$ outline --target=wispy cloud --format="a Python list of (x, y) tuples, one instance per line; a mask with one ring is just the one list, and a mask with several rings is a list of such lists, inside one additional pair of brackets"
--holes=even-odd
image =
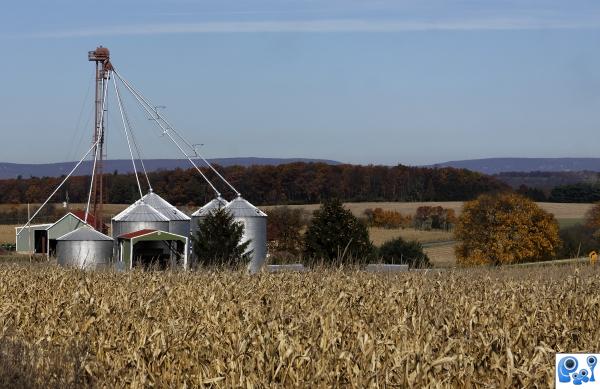
[(482, 30), (523, 30), (600, 28), (600, 20), (540, 20), (533, 18), (498, 18), (494, 19), (432, 20), (406, 21), (342, 19), (319, 20), (277, 21), (234, 21), (191, 23), (164, 23), (104, 26), (103, 28), (88, 28), (35, 33), (34, 37), (57, 38), (103, 36), (149, 35), (172, 34), (217, 33), (259, 33), (263, 32), (272, 33), (278, 32), (282, 33), (291, 32), (299, 33), (372, 32), (434, 31), (438, 30), (457, 31)]

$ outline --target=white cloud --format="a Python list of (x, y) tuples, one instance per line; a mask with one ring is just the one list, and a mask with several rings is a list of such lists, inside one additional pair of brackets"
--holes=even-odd
[(509, 30), (566, 29), (591, 28), (600, 28), (600, 20), (540, 20), (533, 18), (489, 18), (491, 19), (435, 20), (405, 21), (401, 20), (370, 20), (348, 19), (286, 21), (235, 21), (192, 23), (168, 23), (106, 26), (102, 28), (77, 29), (60, 31), (51, 31), (34, 34), (35, 37), (58, 38), (99, 36), (151, 35), (166, 34), (217, 33), (222, 33), (299, 32), (313, 33), (320, 32), (324, 33), (347, 32), (390, 32), (429, 31)]

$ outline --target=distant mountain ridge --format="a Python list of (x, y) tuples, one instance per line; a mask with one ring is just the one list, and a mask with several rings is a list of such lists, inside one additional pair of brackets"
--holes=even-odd
[(579, 172), (583, 171), (596, 172), (600, 172), (600, 158), (487, 158), (483, 159), (478, 159), (451, 161), (435, 164), (430, 166), (437, 167), (447, 167), (462, 168), (486, 174), (495, 174), (507, 172)]
[[(48, 163), (46, 164), (28, 164), (8, 163), (0, 162), (0, 179), (5, 179), (16, 178), (20, 176), (24, 178), (35, 177), (57, 177), (68, 174), (75, 165), (75, 162)], [(249, 157), (238, 157), (236, 158), (221, 158), (209, 159), (210, 162), (224, 167), (238, 165), (244, 166), (263, 165), (277, 165), (298, 162), (319, 162), (338, 166), (341, 162), (331, 160), (319, 159), (295, 158), (271, 158)], [(162, 170), (187, 169), (193, 167), (187, 159), (149, 159), (143, 161), (147, 171), (152, 172)], [(133, 171), (131, 160), (121, 159), (116, 160), (108, 160), (104, 162), (104, 169), (105, 173), (111, 173), (117, 171), (120, 173), (132, 173)], [(92, 169), (92, 165), (91, 161), (84, 161), (74, 174), (77, 175), (89, 175)], [(198, 161), (199, 166), (203, 165), (203, 161)], [(140, 165), (136, 162), (139, 170)]]

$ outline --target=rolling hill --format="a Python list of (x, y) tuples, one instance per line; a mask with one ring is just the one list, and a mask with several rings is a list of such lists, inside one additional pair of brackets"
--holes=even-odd
[(600, 158), (487, 158), (483, 159), (462, 160), (445, 162), (432, 165), (434, 167), (446, 167), (463, 168), (486, 174), (496, 174), (506, 172), (578, 172), (583, 171), (600, 172)]
[[(41, 164), (29, 164), (7, 163), (0, 162), (0, 179), (5, 179), (16, 178), (20, 176), (24, 178), (35, 177), (58, 177), (62, 175), (66, 175), (75, 166), (75, 162), (68, 162)], [(241, 157), (237, 158), (221, 158), (209, 159), (210, 162), (224, 167), (238, 165), (243, 166), (268, 165), (277, 165), (298, 162), (322, 162), (333, 165), (338, 165), (340, 162), (329, 160), (298, 158), (269, 158), (247, 157)], [(187, 169), (192, 167), (188, 160), (182, 159), (149, 159), (144, 161), (145, 166), (148, 171), (173, 170), (178, 168)], [(105, 172), (133, 173), (133, 168), (130, 160), (122, 159), (105, 161)], [(89, 175), (92, 169), (91, 161), (84, 161), (77, 171), (75, 175)], [(197, 165), (202, 166), (202, 161), (199, 161)]]

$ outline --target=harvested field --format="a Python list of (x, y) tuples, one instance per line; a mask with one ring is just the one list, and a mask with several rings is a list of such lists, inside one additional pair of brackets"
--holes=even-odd
[(15, 243), (15, 225), (1, 225), (0, 223), (0, 243)]
[(369, 232), (370, 238), (376, 246), (380, 246), (383, 243), (398, 237), (402, 238), (409, 241), (414, 240), (424, 243), (432, 242), (449, 241), (453, 240), (453, 236), (452, 232), (437, 230), (425, 231), (412, 228), (387, 229), (375, 227), (370, 227)]
[[(345, 203), (344, 205), (349, 209), (357, 216), (363, 216), (365, 210), (369, 208), (381, 208), (385, 210), (394, 210), (406, 215), (414, 215), (418, 207), (423, 206), (439, 206), (455, 210), (457, 215), (461, 214), (463, 202), (366, 202), (362, 203)], [(586, 213), (594, 204), (554, 203), (538, 203), (542, 208), (551, 213), (558, 219), (583, 219)], [(303, 208), (311, 212), (319, 208), (319, 204), (307, 204), (305, 205), (291, 205), (292, 208)], [(265, 206), (260, 208), (267, 211), (274, 206)]]
[[(357, 216), (363, 216), (365, 210), (369, 208), (381, 208), (385, 210), (394, 210), (406, 215), (414, 215), (418, 207), (423, 206), (439, 206), (452, 209), (459, 215), (461, 211), (463, 202), (369, 202), (353, 203), (351, 202), (343, 204)], [(593, 204), (553, 203), (537, 203), (543, 208), (549, 212), (553, 213), (557, 219), (582, 219)], [(104, 204), (104, 213), (106, 217), (115, 215), (127, 207), (127, 204)], [(303, 205), (290, 205), (291, 208), (302, 208), (310, 212), (319, 208), (320, 204), (305, 204)], [(16, 204), (0, 204), (0, 212), (8, 211), (12, 207), (26, 208), (27, 204), (14, 205)], [(85, 204), (70, 204), (71, 209), (81, 209), (85, 208)], [(189, 213), (196, 211), (197, 207), (191, 208), (183, 206), (179, 208)], [(259, 207), (266, 211), (276, 206), (266, 205)], [(32, 204), (32, 210), (36, 208), (40, 204)], [(54, 204), (58, 208), (63, 206), (60, 204)]]
[[(117, 214), (128, 206), (128, 204), (104, 204), (104, 209), (103, 209), (105, 217), (109, 218)], [(27, 210), (27, 204), (0, 204), (0, 212), (7, 212), (14, 208), (23, 209)], [(75, 210), (76, 209), (85, 209), (86, 204), (80, 203), (73, 203), (69, 205), (69, 209)], [(32, 213), (42, 204), (30, 204), (30, 208)], [(63, 209), (61, 202), (53, 204), (56, 209)]]
[(206, 385), (217, 387), (291, 387), (372, 386), (425, 387), (553, 387), (555, 352), (600, 350), (600, 327), (597, 323), (597, 308), (600, 304), (600, 267), (572, 266), (526, 269), (485, 269), (389, 275), (323, 269), (306, 273), (264, 274), (252, 278), (238, 272), (166, 273), (111, 273), (65, 270), (46, 265), (0, 265), (0, 386), (53, 387), (77, 386), (131, 387), (195, 387)]
[(424, 250), (425, 254), (427, 254), (430, 259), (431, 263), (434, 267), (454, 267), (456, 264), (456, 258), (454, 250), (456, 243), (454, 242), (445, 242), (447, 243), (439, 244), (425, 245)]

